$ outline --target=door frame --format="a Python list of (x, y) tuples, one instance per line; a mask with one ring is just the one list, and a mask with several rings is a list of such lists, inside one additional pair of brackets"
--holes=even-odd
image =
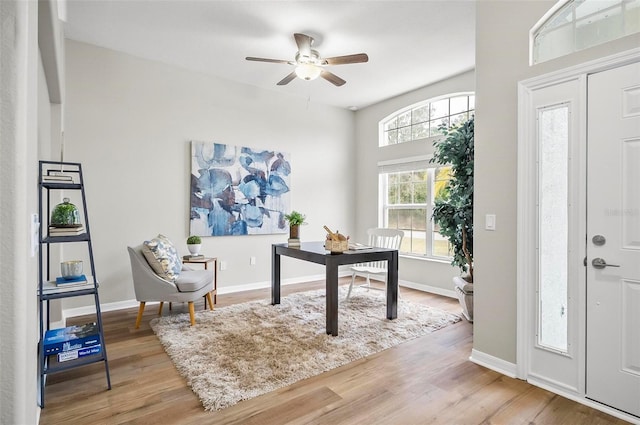
[[(533, 104), (533, 94), (536, 90), (569, 81), (579, 80), (581, 105), (577, 105), (578, 123), (580, 130), (578, 143), (582, 146), (586, 146), (587, 136), (587, 75), (622, 66), (640, 61), (640, 48), (638, 48), (518, 82), (518, 143), (517, 172), (517, 322), (516, 371), (517, 377), (557, 394), (631, 422), (638, 422), (636, 418), (585, 397), (586, 351), (586, 284), (586, 269), (581, 267), (574, 285), (577, 311), (574, 316), (578, 318), (576, 329), (579, 346), (575, 346), (580, 378), (577, 388), (572, 388), (554, 380), (530, 376), (530, 354), (535, 346), (532, 342), (536, 332), (536, 310), (534, 306), (537, 283), (537, 255), (536, 242), (538, 238), (537, 211), (537, 150), (535, 108)], [(580, 158), (573, 158), (580, 163), (578, 174), (573, 176), (579, 183), (578, 187), (572, 188), (572, 193), (581, 204), (581, 216), (577, 217), (579, 230), (570, 244), (586, 249), (586, 149), (582, 149)]]

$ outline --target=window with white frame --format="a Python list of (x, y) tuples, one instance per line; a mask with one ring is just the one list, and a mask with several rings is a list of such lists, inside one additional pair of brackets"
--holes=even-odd
[[(424, 156), (391, 161), (383, 161), (378, 164), (380, 209), (379, 222), (382, 227), (403, 230), (405, 234), (400, 249), (401, 254), (410, 256), (439, 259), (450, 259), (452, 254), (448, 240), (440, 234), (439, 230), (432, 220), (432, 212), (436, 200), (446, 200), (448, 196), (448, 180), (450, 179), (451, 167), (446, 164), (432, 164), (429, 156)], [(475, 104), (475, 97), (473, 93), (461, 93), (425, 101), (400, 110), (380, 122), (379, 129), (380, 146), (384, 146), (421, 139), (436, 138), (442, 135), (442, 126), (449, 127), (465, 122), (473, 115)]]
[(431, 218), (433, 208), (435, 200), (445, 200), (448, 196), (447, 183), (450, 177), (450, 167), (430, 164), (426, 158), (421, 160), (414, 160), (406, 162), (384, 162), (379, 164), (380, 197), (382, 201), (381, 210), (382, 227), (402, 230), (405, 234), (399, 251), (406, 255), (434, 258), (447, 259), (451, 257), (450, 244), (440, 233)]
[(536, 24), (530, 31), (530, 64), (540, 63), (610, 41), (640, 32), (640, 0), (561, 0), (556, 3)]
[(461, 94), (425, 101), (399, 111), (383, 120), (380, 124), (380, 131), (379, 146), (385, 146), (433, 137), (441, 135), (441, 126), (449, 127), (467, 121), (475, 108), (475, 96), (471, 94)]

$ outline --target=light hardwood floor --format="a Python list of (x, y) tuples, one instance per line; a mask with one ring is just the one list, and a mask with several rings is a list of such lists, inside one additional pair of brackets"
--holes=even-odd
[[(266, 425), (297, 424), (543, 424), (622, 424), (626, 422), (520, 381), (512, 379), (472, 363), (468, 359), (472, 346), (472, 325), (464, 321), (366, 358), (217, 412), (206, 412), (176, 370), (147, 323), (157, 315), (157, 306), (148, 306), (139, 330), (134, 329), (137, 308), (104, 313), (103, 317), (113, 390), (107, 391), (103, 363), (92, 365), (48, 376), (46, 392), (46, 407), (42, 410), (40, 424), (155, 424), (255, 424)], [(457, 300), (402, 288), (402, 298), (459, 313)], [(270, 297), (268, 289), (218, 296), (217, 307)], [(323, 281), (283, 287), (283, 296), (292, 292), (323, 288)], [(172, 314), (189, 311), (185, 305), (174, 305)], [(85, 323), (92, 318), (80, 317), (70, 320), (69, 324)], [(203, 309), (200, 301), (196, 308)]]

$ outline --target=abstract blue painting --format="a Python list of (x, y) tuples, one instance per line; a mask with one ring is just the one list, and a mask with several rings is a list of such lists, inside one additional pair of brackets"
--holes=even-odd
[(191, 146), (190, 235), (217, 236), (285, 233), (289, 230), (284, 218), (290, 207), (290, 154), (275, 150), (263, 150), (217, 143), (192, 141)]

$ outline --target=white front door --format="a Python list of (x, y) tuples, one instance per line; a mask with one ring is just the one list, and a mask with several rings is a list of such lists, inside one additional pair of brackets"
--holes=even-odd
[(636, 63), (590, 75), (588, 79), (587, 190), (587, 306), (586, 397), (604, 404), (640, 417), (640, 64)]

